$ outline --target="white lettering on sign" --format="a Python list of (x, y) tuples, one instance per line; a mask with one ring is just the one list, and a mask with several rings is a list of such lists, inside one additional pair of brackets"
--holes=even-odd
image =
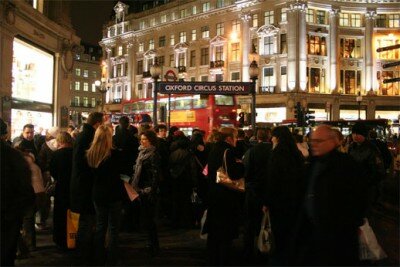
[(245, 92), (245, 87), (243, 86), (239, 86), (223, 85), (219, 85), (218, 88), (219, 91), (224, 92)]

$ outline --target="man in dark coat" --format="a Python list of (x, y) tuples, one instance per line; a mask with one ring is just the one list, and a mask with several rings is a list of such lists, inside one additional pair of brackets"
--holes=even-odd
[(358, 234), (358, 227), (362, 225), (365, 202), (364, 190), (361, 180), (361, 173), (357, 163), (349, 156), (340, 152), (336, 149), (339, 144), (337, 137), (331, 127), (326, 125), (321, 125), (312, 133), (311, 144), (313, 156), (308, 174), (304, 204), (301, 210), (297, 233), (295, 237), (295, 256), (291, 257), (296, 265), (316, 266), (356, 266), (358, 262), (359, 251)]
[(13, 147), (17, 148), (17, 147), (24, 151), (32, 153), (35, 157), (35, 159), (38, 159), (38, 149), (35, 144), (34, 139), (34, 125), (30, 124), (27, 124), (23, 126), (23, 130), (21, 136), (18, 137), (13, 140)]
[(16, 255), (18, 238), (22, 224), (22, 220), (26, 207), (29, 207), (35, 200), (35, 196), (31, 182), (31, 171), (26, 161), (20, 152), (14, 149), (8, 144), (6, 143), (7, 127), (3, 120), (0, 118), (0, 129), (1, 133), (0, 148), (0, 169), (1, 173), (0, 177), (1, 181), (1, 266), (14, 266), (14, 262)]
[(262, 209), (262, 194), (267, 174), (267, 169), (272, 147), (272, 144), (268, 142), (268, 137), (266, 131), (260, 128), (257, 132), (257, 139), (258, 143), (247, 151), (244, 156), (243, 161), (245, 169), (245, 177), (246, 185), (244, 209), (245, 219), (245, 231), (243, 239), (244, 245), (244, 258), (246, 263), (250, 263), (254, 258), (254, 238), (259, 232), (261, 223)]
[(366, 217), (367, 217), (373, 203), (375, 203), (379, 194), (379, 185), (382, 180), (385, 176), (385, 172), (383, 160), (380, 152), (378, 148), (372, 143), (367, 139), (368, 135), (368, 129), (366, 125), (362, 122), (357, 122), (352, 129), (352, 137), (354, 142), (350, 145), (349, 150), (349, 154), (355, 161), (361, 165), (361, 175), (368, 191), (368, 200), (366, 213)]
[(98, 112), (94, 112), (89, 114), (87, 121), (83, 126), (83, 130), (76, 138), (73, 149), (73, 160), (70, 193), (70, 205), (72, 211), (75, 212), (80, 213), (79, 222), (79, 226), (77, 236), (77, 246), (84, 264), (91, 264), (92, 260), (92, 255), (91, 251), (93, 247), (93, 238), (95, 222), (95, 212), (92, 199), (93, 175), (88, 165), (86, 157), (86, 150), (88, 150), (94, 137), (95, 131), (104, 121), (103, 117), (103, 113)]

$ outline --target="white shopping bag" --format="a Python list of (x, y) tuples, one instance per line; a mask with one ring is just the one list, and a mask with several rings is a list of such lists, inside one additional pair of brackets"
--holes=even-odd
[(360, 260), (380, 260), (388, 257), (387, 256), (387, 255), (380, 246), (372, 229), (370, 226), (367, 218), (364, 219), (364, 223), (363, 225), (359, 227), (359, 254)]

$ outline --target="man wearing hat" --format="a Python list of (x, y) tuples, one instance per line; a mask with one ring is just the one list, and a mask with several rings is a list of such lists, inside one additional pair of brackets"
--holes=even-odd
[(17, 242), (22, 223), (23, 214), (25, 213), (25, 208), (29, 206), (29, 204), (35, 201), (35, 197), (33, 189), (31, 185), (31, 172), (27, 163), (21, 153), (13, 148), (5, 141), (7, 136), (7, 126), (1, 118), (0, 120), (0, 133), (1, 137), (0, 142), (0, 164), (1, 196), (1, 255), (1, 266), (13, 266), (16, 255), (17, 247)]
[(361, 122), (357, 122), (352, 129), (352, 137), (354, 142), (350, 145), (349, 150), (349, 154), (355, 161), (361, 165), (362, 177), (364, 177), (367, 188), (367, 196), (368, 200), (367, 207), (367, 216), (371, 206), (376, 200), (378, 196), (378, 190), (380, 181), (385, 177), (385, 171), (383, 161), (380, 153), (377, 147), (368, 140), (367, 138), (369, 130), (365, 123)]

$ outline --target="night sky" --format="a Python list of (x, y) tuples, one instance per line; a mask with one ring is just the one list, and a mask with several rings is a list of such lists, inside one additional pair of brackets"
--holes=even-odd
[(117, 1), (113, 0), (73, 0), (71, 4), (71, 15), (72, 23), (77, 35), (81, 38), (83, 42), (91, 44), (98, 45), (98, 43), (102, 38), (102, 29), (104, 24), (110, 20), (110, 16), (114, 14), (113, 8)]

